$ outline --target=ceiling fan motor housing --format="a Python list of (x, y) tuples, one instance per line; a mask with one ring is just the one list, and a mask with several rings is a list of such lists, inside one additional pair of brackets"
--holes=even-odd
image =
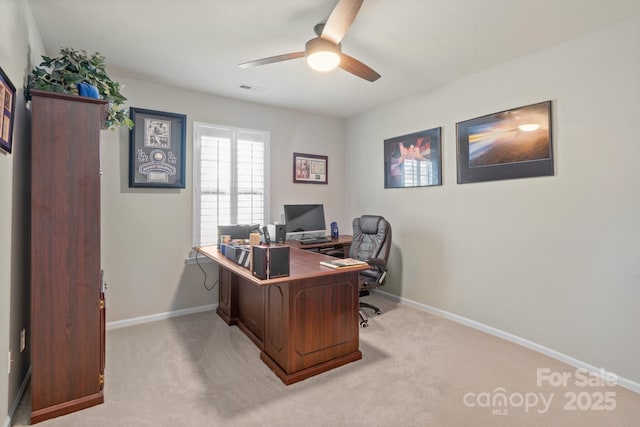
[(305, 46), (305, 54), (308, 64), (314, 69), (320, 71), (328, 71), (334, 69), (339, 65), (341, 57), (341, 45), (319, 37), (317, 37), (308, 41)]

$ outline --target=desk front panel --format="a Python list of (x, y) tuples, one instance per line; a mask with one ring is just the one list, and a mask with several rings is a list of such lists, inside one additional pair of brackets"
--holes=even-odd
[(288, 375), (349, 355), (359, 354), (358, 303), (358, 272), (349, 271), (339, 274), (275, 284), (266, 288), (265, 329), (264, 352)]

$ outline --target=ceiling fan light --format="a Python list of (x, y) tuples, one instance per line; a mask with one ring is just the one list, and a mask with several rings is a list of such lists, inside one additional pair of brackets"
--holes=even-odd
[(536, 130), (540, 128), (540, 124), (532, 123), (527, 123), (519, 126), (519, 129), (526, 132), (531, 132)]
[(309, 66), (313, 69), (317, 71), (324, 72), (329, 71), (335, 69), (339, 65), (340, 61), (340, 57), (337, 53), (329, 51), (318, 51), (307, 56), (307, 62)]
[(309, 66), (314, 70), (323, 72), (333, 70), (339, 65), (341, 58), (340, 54), (341, 50), (340, 45), (318, 37), (307, 42), (305, 49), (306, 60)]

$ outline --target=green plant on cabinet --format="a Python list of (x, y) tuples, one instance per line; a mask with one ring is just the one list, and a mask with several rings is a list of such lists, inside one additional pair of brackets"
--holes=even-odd
[(42, 56), (43, 61), (39, 66), (35, 66), (28, 77), (25, 97), (28, 102), (31, 98), (31, 90), (36, 89), (61, 93), (79, 95), (78, 84), (85, 83), (94, 86), (102, 99), (110, 101), (106, 122), (107, 129), (115, 129), (124, 125), (131, 129), (134, 125), (133, 121), (129, 118), (128, 109), (124, 107), (125, 98), (120, 91), (122, 87), (119, 83), (110, 79), (105, 70), (105, 57), (98, 53), (89, 55), (83, 50), (79, 51), (71, 48), (60, 48), (60, 56), (52, 58), (47, 56)]

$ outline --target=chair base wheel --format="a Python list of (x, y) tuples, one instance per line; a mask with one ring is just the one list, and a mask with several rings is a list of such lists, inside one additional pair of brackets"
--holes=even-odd
[(373, 310), (376, 315), (378, 315), (382, 314), (382, 312), (380, 308), (368, 303), (360, 301), (359, 304), (360, 309), (365, 308), (367, 308)]
[(359, 323), (362, 328), (368, 327), (368, 317), (361, 309), (359, 312)]

